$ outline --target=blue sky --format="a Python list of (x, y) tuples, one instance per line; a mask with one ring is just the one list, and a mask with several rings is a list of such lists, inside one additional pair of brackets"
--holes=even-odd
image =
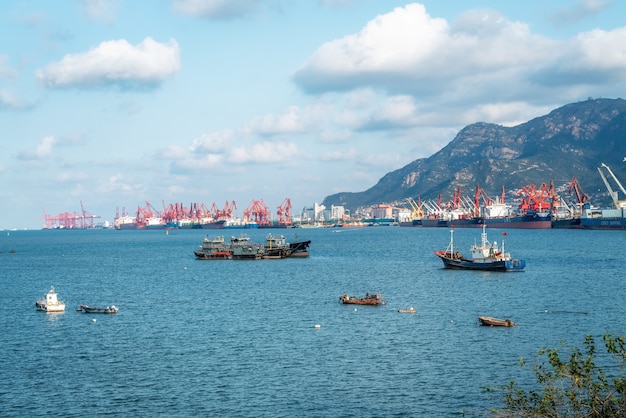
[(297, 0), (102, 0), (4, 1), (0, 8), (0, 228), (41, 228), (45, 213), (81, 212), (81, 201), (87, 211), (111, 222), (117, 209), (132, 212), (149, 201), (157, 210), (170, 203), (237, 204), (239, 216), (252, 200), (264, 199), (273, 212), (288, 197), (295, 213), (335, 192), (367, 190), (387, 173), (442, 149), (462, 127), (478, 121), (514, 125), (544, 114), (561, 105), (593, 97), (624, 98), (626, 74), (626, 2), (607, 0), (501, 2), (487, 1)]

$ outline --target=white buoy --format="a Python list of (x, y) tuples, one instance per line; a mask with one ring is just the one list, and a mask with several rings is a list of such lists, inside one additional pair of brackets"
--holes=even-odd
[(317, 323), (314, 327), (314, 328), (319, 329), (321, 326), (318, 324)]
[(354, 308), (355, 313), (357, 310), (357, 308)]
[(94, 323), (97, 321), (96, 318), (93, 318), (92, 321)]

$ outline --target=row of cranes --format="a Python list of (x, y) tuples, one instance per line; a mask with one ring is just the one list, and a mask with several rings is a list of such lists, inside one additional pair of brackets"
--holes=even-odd
[(81, 209), (81, 213), (73, 212), (66, 212), (55, 215), (50, 215), (46, 213), (45, 209), (43, 210), (44, 216), (44, 229), (92, 229), (96, 227), (95, 220), (100, 218), (100, 216), (92, 214), (85, 210), (82, 200), (80, 203)]
[[(421, 202), (419, 195), (416, 203), (412, 198), (407, 199), (411, 207), (413, 219), (434, 218), (444, 218), (445, 213), (458, 219), (474, 216), (506, 216), (514, 213), (523, 214), (532, 211), (539, 213), (550, 211), (556, 217), (579, 216), (585, 207), (590, 207), (589, 196), (583, 191), (578, 179), (574, 177), (569, 183), (569, 194), (576, 198), (570, 203), (566, 202), (557, 192), (552, 179), (548, 184), (543, 183), (538, 187), (533, 184), (525, 185), (515, 192), (516, 199), (519, 203), (515, 211), (509, 205), (505, 204), (505, 190), (503, 185), (500, 197), (494, 199), (490, 198), (478, 183), (473, 198), (462, 195), (460, 186), (455, 190), (451, 200), (443, 203), (440, 194), (437, 201), (431, 201)], [(597, 169), (603, 181), (616, 209), (626, 208), (626, 199), (622, 200), (618, 199), (618, 191), (611, 186), (610, 178), (626, 197), (626, 189), (618, 179), (608, 165), (602, 163)]]
[(571, 207), (556, 192), (553, 181), (548, 184), (543, 183), (538, 187), (533, 184), (525, 185), (515, 192), (518, 205), (515, 211), (505, 201), (505, 190), (503, 185), (499, 197), (495, 198), (490, 197), (478, 183), (473, 197), (462, 195), (460, 186), (455, 189), (451, 200), (443, 202), (440, 194), (436, 202), (431, 200), (422, 202), (418, 195), (417, 202), (411, 198), (407, 199), (412, 209), (412, 219), (435, 218), (444, 218), (446, 213), (449, 217), (456, 219), (484, 216), (494, 217), (509, 216), (514, 212), (524, 214), (532, 211), (538, 213), (550, 211), (556, 213), (564, 209), (568, 212), (579, 212), (584, 204), (588, 202), (588, 195), (584, 193), (577, 179), (573, 178), (570, 182), (569, 189), (570, 194), (575, 193), (576, 199), (575, 207)]
[[(235, 218), (235, 213), (237, 206), (235, 201), (230, 202), (226, 201), (224, 208), (219, 208), (214, 202), (209, 209), (204, 203), (192, 203), (187, 208), (181, 203), (173, 203), (168, 205), (163, 201), (163, 210), (160, 211), (154, 208), (150, 202), (146, 201), (145, 207), (139, 206), (135, 214), (136, 223), (147, 223), (150, 219), (159, 218), (166, 223), (179, 222), (184, 221), (197, 222), (208, 219), (215, 220), (230, 220)], [(246, 222), (255, 222), (262, 226), (268, 226), (272, 224), (271, 211), (263, 199), (258, 200), (253, 200), (248, 207), (243, 210), (243, 220)], [(292, 226), (291, 210), (292, 206), (289, 198), (286, 198), (278, 207), (276, 212), (278, 219), (277, 224), (280, 226)], [(123, 208), (120, 216), (119, 209), (116, 213), (116, 219), (121, 217), (128, 216)]]

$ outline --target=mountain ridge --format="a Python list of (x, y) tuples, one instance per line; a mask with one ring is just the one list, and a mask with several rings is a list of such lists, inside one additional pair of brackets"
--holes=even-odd
[(598, 198), (606, 198), (606, 188), (596, 169), (602, 163), (609, 165), (619, 179), (626, 179), (626, 166), (623, 162), (626, 155), (626, 99), (589, 99), (584, 101), (567, 104), (544, 115), (512, 127), (483, 122), (472, 123), (459, 131), (452, 141), (430, 157), (417, 159), (402, 167), (386, 174), (373, 187), (361, 192), (342, 192), (327, 196), (321, 203), (326, 206), (340, 205), (352, 210), (378, 204), (396, 204), (410, 198), (434, 199), (441, 195), (445, 200), (460, 187), (465, 195), (473, 194), (477, 183), (489, 194), (499, 193), (503, 186), (508, 190), (515, 190), (529, 184), (539, 185), (553, 181), (557, 185), (568, 184), (575, 176), (585, 191), (598, 191)]

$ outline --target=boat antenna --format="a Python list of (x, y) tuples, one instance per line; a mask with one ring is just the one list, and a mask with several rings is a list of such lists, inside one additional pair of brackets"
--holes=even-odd
[(454, 251), (453, 237), (454, 229), (454, 225), (451, 225), (450, 233), (451, 237), (450, 242), (450, 256), (453, 257)]
[(505, 230), (502, 234), (503, 237), (502, 242), (502, 249), (501, 251), (503, 257), (504, 255), (505, 250), (504, 245), (504, 237), (508, 236), (507, 235), (506, 231)]

